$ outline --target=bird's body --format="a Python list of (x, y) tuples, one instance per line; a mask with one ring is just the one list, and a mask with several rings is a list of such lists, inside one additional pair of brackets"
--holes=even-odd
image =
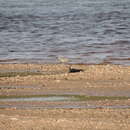
[(69, 61), (70, 60), (64, 57), (60, 57), (59, 55), (58, 60), (62, 63), (68, 63)]

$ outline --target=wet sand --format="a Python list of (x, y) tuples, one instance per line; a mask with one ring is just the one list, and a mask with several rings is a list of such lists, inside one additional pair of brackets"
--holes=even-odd
[[(29, 64), (1, 64), (0, 67), (0, 95), (32, 95), (53, 94), (78, 94), (92, 96), (129, 96), (130, 92), (130, 67), (128, 66), (112, 65), (67, 65), (55, 64), (57, 65), (51, 64), (47, 65)], [(21, 71), (25, 72), (34, 71), (34, 70), (38, 72), (37, 73), (32, 75), (30, 73), (24, 76), (20, 76)], [(4, 73), (12, 72), (10, 73), (15, 72), (13, 71), (18, 72), (15, 76), (9, 76)], [(70, 68), (73, 69), (77, 70), (81, 70), (83, 71), (77, 72), (70, 72)], [(42, 73), (40, 75), (36, 74), (38, 73)]]
[[(3, 97), (17, 96), (50, 95), (78, 95), (91, 96), (124, 97), (130, 97), (130, 66), (110, 65), (79, 65), (49, 64), (42, 64), (44, 65), (36, 64), (0, 64), (0, 96)], [(57, 129), (105, 129), (103, 130), (110, 129), (114, 130), (125, 129), (130, 129), (130, 110), (125, 106), (130, 106), (130, 99), (126, 99), (120, 100), (119, 99), (113, 100), (112, 99), (106, 100), (101, 100), (97, 100), (81, 101), (75, 102), (71, 101), (65, 102), (66, 101), (52, 102), (34, 102), (24, 102), (26, 101), (18, 102), (4, 102), (0, 101), (0, 107), (1, 105), (0, 114), (0, 129), (6, 130), (10, 128), (11, 130), (20, 129), (36, 129), (40, 130), (45, 129)], [(79, 110), (76, 106), (79, 106)], [(96, 109), (90, 109), (94, 107)], [(80, 108), (80, 106), (85, 106), (83, 107)]]

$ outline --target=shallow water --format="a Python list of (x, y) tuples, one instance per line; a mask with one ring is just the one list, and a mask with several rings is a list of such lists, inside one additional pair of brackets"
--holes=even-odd
[(111, 109), (130, 109), (130, 105), (114, 105), (110, 106), (100, 105), (75, 105), (77, 104), (69, 105), (47, 105), (49, 106), (43, 105), (38, 105), (24, 104), (20, 105), (16, 104), (17, 105), (1, 105), (0, 108), (8, 108), (23, 109), (53, 109), (51, 108), (56, 109), (62, 108), (66, 109), (73, 108), (80, 109), (78, 108), (85, 109), (99, 109), (97, 108), (104, 109), (106, 108)]
[(121, 64), (130, 65), (130, 0), (64, 0), (66, 1), (60, 0), (10, 0), (0, 0), (0, 62), (3, 63), (33, 62), (40, 63), (58, 63), (57, 57), (62, 56), (66, 57), (70, 59), (70, 63), (92, 63), (96, 64), (106, 62), (116, 64)]
[[(82, 101), (78, 101), (80, 100), (76, 97), (72, 96), (44, 96), (42, 97), (20, 97), (14, 98), (16, 97), (10, 98), (2, 98), (1, 97), (0, 102), (4, 102), (3, 103), (1, 106), (0, 104), (0, 108), (9, 108), (26, 109), (43, 109), (48, 108), (46, 109), (53, 108), (85, 108), (89, 109), (104, 108), (121, 109), (123, 109), (130, 108), (130, 106), (128, 105), (96, 105), (92, 104), (94, 105), (86, 104), (87, 105), (83, 104), (82, 105)], [(3, 104), (5, 103), (5, 102), (9, 104), (8, 105)], [(55, 104), (57, 102), (60, 104)], [(47, 104), (45, 103), (48, 102)]]
[(19, 98), (8, 98), (0, 99), (0, 101), (11, 101), (9, 102), (13, 101), (17, 101), (15, 102), (20, 101), (71, 101), (76, 99), (72, 97), (62, 96), (49, 96), (47, 97), (29, 97), (25, 98), (27, 97), (23, 98), (25, 97)]

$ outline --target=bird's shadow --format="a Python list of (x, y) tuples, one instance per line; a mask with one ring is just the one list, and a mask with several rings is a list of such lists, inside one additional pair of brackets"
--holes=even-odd
[(79, 69), (71, 68), (69, 69), (69, 73), (74, 73), (83, 72), (83, 69)]

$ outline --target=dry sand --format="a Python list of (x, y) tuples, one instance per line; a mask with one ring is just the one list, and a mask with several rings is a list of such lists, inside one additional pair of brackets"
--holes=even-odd
[[(91, 96), (130, 96), (130, 66), (110, 65), (76, 65), (50, 64), (46, 65), (34, 64), (0, 64), (0, 71), (1, 75), (6, 72), (11, 72), (16, 71), (20, 72), (27, 71), (43, 72), (43, 75), (32, 75), (22, 76), (18, 75), (14, 77), (0, 77), (0, 96), (13, 95), (41, 95), (54, 94), (58, 95), (69, 94), (75, 95), (75, 94)], [(102, 109), (44, 109), (32, 109), (30, 108), (26, 109), (18, 108), (20, 109), (15, 108), (8, 108), (0, 109), (0, 129), (3, 130), (63, 130), (67, 129), (74, 130), (78, 129), (81, 130), (90, 130), (94, 129), (101, 130), (130, 130), (130, 109), (110, 109), (106, 108)], [(78, 105), (86, 104), (93, 105), (103, 105), (107, 106), (112, 105), (120, 105), (118, 106), (126, 105), (130, 106), (130, 100), (117, 100), (113, 101), (109, 100), (104, 100), (102, 101), (96, 101), (78, 102)], [(65, 104), (70, 105), (75, 103), (73, 102), (36, 102), (27, 102), (23, 102), (21, 105), (32, 104), (45, 106), (46, 105), (56, 105), (60, 104), (61, 106)], [(8, 105), (20, 105), (21, 103), (13, 102), (0, 102), (1, 107), (3, 104)], [(76, 71), (83, 70), (79, 72), (69, 73), (70, 69)]]
[(7, 109), (3, 110), (0, 110), (0, 129), (3, 130), (67, 130), (116, 130), (129, 130), (130, 128), (130, 110), (128, 109), (118, 109), (120, 110), (114, 109), (58, 109), (30, 110), (16, 110)]

